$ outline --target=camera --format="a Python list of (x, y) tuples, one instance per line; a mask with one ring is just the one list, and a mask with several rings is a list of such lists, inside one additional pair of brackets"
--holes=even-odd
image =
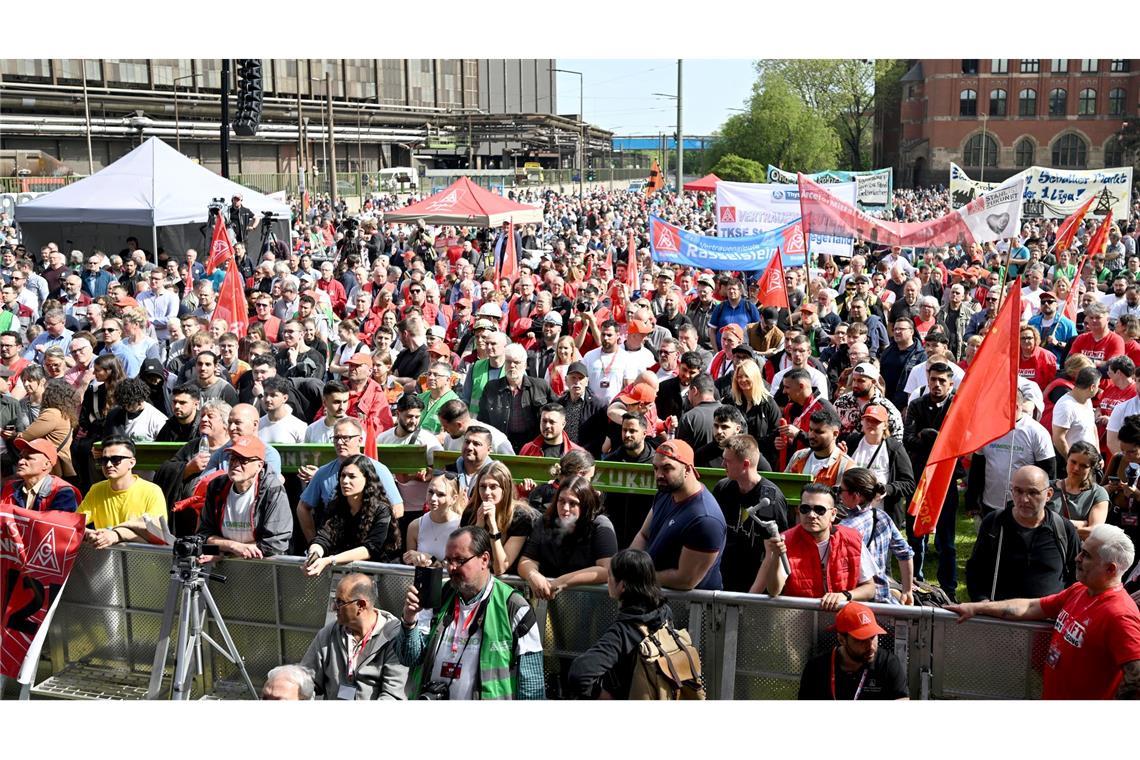
[(182, 560), (200, 557), (204, 555), (220, 555), (220, 547), (213, 545), (207, 545), (204, 536), (195, 535), (195, 536), (180, 537), (175, 540), (173, 547), (174, 557), (178, 560)]
[(592, 307), (591, 302), (584, 300), (580, 300), (575, 303), (575, 307), (577, 311), (581, 312), (590, 311)]
[(340, 230), (344, 232), (346, 236), (350, 236), (354, 234), (360, 223), (360, 219), (351, 216), (345, 218), (340, 225)]
[(419, 700), (436, 701), (445, 701), (449, 700), (449, 690), (450, 686), (449, 682), (436, 680), (428, 682), (424, 685), (418, 698)]

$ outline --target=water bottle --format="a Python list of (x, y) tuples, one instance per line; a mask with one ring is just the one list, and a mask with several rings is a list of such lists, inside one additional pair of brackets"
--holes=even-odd
[(200, 454), (205, 453), (210, 454), (211, 450), (207, 436), (203, 435), (200, 440), (199, 448), (197, 453)]

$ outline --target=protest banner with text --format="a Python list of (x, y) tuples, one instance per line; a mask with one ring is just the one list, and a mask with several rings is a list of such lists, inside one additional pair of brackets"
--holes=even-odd
[[(722, 181), (716, 185), (717, 207), (717, 229), (719, 238), (749, 237), (756, 236), (794, 222), (800, 215), (799, 190), (795, 185), (742, 183)], [(811, 255), (826, 255), (850, 257), (854, 243), (851, 236), (839, 236), (827, 234), (815, 234), (809, 240)], [(854, 206), (856, 190), (855, 182), (827, 185), (835, 197)], [(781, 246), (785, 256), (785, 264), (791, 266), (789, 250)]]

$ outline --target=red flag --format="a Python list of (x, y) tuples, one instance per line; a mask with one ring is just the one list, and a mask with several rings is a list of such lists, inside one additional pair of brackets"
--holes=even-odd
[(1094, 193), (1071, 215), (1064, 220), (1058, 229), (1054, 247), (1055, 251), (1068, 250), (1087, 212), (1096, 197)]
[(207, 274), (211, 274), (234, 254), (229, 238), (228, 232), (219, 213), (213, 232), (210, 247), (205, 264), (205, 270)]
[(193, 292), (193, 268), (191, 263), (187, 262), (186, 267), (187, 269), (185, 279), (185, 287), (184, 296)]
[(234, 258), (231, 252), (227, 265), (226, 272), (218, 297), (216, 307), (211, 319), (221, 319), (226, 321), (230, 330), (240, 338), (247, 334), (249, 323), (248, 309), (241, 276)]
[(759, 282), (759, 289), (758, 302), (764, 306), (771, 306), (790, 310), (790, 303), (788, 297), (781, 252), (778, 247), (776, 251)]
[(973, 453), (1013, 429), (1016, 418), (1016, 400), (1019, 357), (1019, 340), (1021, 307), (1020, 282), (1020, 278), (1012, 284), (1009, 294), (978, 351), (972, 366), (985, 368), (982, 372), (968, 371), (948, 411), (910, 505), (909, 513), (915, 516), (915, 536), (926, 535), (933, 531), (941, 511), (953, 474), (954, 464), (958, 457)]
[(1107, 243), (1109, 230), (1112, 224), (1112, 213), (1110, 209), (1105, 218), (1101, 224), (1090, 237), (1085, 253), (1086, 256), (1094, 256), (1105, 251)]
[(627, 231), (628, 243), (628, 256), (625, 282), (629, 289), (630, 297), (638, 287), (638, 282), (639, 278), (637, 260), (637, 254), (633, 230), (631, 229)]
[(651, 195), (659, 190), (663, 190), (665, 186), (665, 180), (658, 162), (655, 158), (651, 164), (650, 176), (644, 188), (646, 194)]
[(1075, 322), (1079, 295), (1079, 285), (1081, 280), (1083, 269), (1088, 260), (1087, 253), (1081, 260), (1076, 270), (1076, 273), (1070, 286), (1063, 312), (1063, 316)]
[(503, 248), (498, 279), (508, 278), (513, 285), (518, 276), (518, 272), (517, 253), (515, 249), (513, 221), (508, 225), (508, 233)]

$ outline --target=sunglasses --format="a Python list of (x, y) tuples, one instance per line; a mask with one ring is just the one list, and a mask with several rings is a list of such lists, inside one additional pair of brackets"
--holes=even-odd
[(117, 467), (125, 460), (134, 458), (128, 455), (114, 455), (110, 456), (106, 456), (96, 459), (96, 462), (102, 467), (110, 466)]
[(802, 515), (807, 515), (813, 513), (818, 516), (823, 516), (828, 512), (830, 508), (822, 505), (811, 505), (801, 504), (799, 507), (799, 513)]

